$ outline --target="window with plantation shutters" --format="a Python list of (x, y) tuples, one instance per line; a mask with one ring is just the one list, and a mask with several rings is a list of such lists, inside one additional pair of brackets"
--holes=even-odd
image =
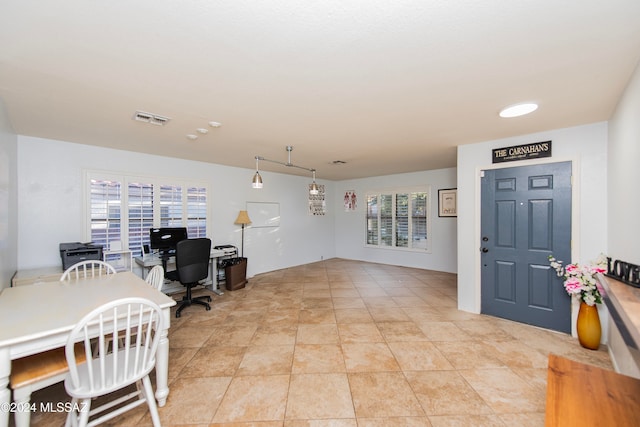
[(189, 238), (206, 237), (209, 207), (207, 185), (175, 179), (173, 183), (166, 179), (109, 174), (100, 172), (86, 172), (88, 187), (86, 207), (87, 229), (87, 239), (108, 249), (111, 241), (122, 241), (122, 247), (130, 249), (134, 254), (140, 254), (144, 245), (149, 243), (149, 229), (157, 227), (187, 227)]
[(378, 196), (374, 194), (375, 195), (367, 195), (367, 222), (366, 226), (367, 234), (367, 245), (378, 245), (379, 228), (378, 211)]
[(189, 187), (187, 190), (187, 227), (189, 236), (200, 237), (206, 237), (207, 201), (206, 188), (202, 187)]
[(109, 180), (90, 179), (90, 203), (91, 207), (90, 230), (90, 240), (97, 245), (102, 245), (106, 248), (108, 242), (113, 241), (121, 240), (121, 225), (122, 193), (121, 182)]
[(430, 194), (428, 189), (402, 189), (391, 191), (371, 192), (367, 193), (366, 232), (366, 245), (368, 246), (420, 251), (430, 251), (429, 227), (430, 219), (428, 212)]
[(160, 227), (181, 227), (183, 222), (182, 220), (183, 214), (182, 189), (180, 186), (168, 185), (160, 185)]
[(154, 212), (153, 205), (153, 184), (135, 181), (128, 184), (128, 220), (129, 230), (128, 228), (129, 243), (128, 247), (136, 254), (141, 253), (142, 246), (149, 243), (149, 229), (153, 227)]

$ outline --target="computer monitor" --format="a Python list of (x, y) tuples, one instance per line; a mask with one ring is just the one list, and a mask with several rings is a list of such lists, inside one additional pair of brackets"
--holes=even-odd
[(186, 227), (166, 227), (164, 228), (154, 228), (150, 229), (150, 245), (151, 249), (156, 249), (163, 253), (175, 251), (177, 243), (188, 238)]

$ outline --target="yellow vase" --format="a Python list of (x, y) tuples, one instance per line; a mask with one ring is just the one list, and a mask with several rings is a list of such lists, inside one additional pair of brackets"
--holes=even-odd
[(596, 305), (591, 306), (583, 302), (581, 302), (577, 318), (577, 333), (580, 344), (587, 349), (597, 350), (599, 348), (601, 336), (601, 325)]

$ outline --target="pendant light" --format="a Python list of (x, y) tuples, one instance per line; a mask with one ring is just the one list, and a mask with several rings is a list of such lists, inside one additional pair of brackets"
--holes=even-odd
[(288, 155), (288, 160), (285, 162), (275, 160), (267, 159), (261, 156), (255, 156), (256, 162), (256, 172), (253, 177), (252, 182), (252, 187), (258, 189), (263, 188), (263, 183), (262, 178), (259, 173), (259, 169), (258, 165), (260, 160), (278, 164), (288, 167), (292, 167), (305, 170), (312, 172), (313, 176), (313, 181), (310, 187), (309, 192), (310, 195), (315, 195), (319, 194), (319, 186), (315, 183), (316, 174), (316, 170), (314, 169), (296, 165), (291, 162), (291, 153), (294, 147), (290, 146), (286, 146), (286, 150)]
[(319, 193), (319, 189), (317, 184), (316, 183), (316, 177), (315, 173), (316, 173), (315, 169), (312, 170), (313, 176), (313, 181), (310, 188), (309, 193), (311, 195), (318, 195)]
[(259, 157), (257, 156), (255, 157), (256, 161), (256, 172), (254, 176), (253, 175), (252, 186), (255, 189), (261, 189), (263, 186), (263, 182), (261, 177), (259, 173), (259, 164), (258, 166), (259, 161)]

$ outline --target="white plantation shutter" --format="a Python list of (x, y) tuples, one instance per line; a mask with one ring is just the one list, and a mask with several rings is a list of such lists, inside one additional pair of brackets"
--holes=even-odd
[(423, 190), (401, 190), (390, 192), (386, 191), (367, 194), (366, 233), (366, 246), (394, 248), (408, 250), (429, 251), (430, 247), (428, 235), (430, 227), (429, 206), (430, 195), (428, 188)]
[(187, 190), (187, 222), (188, 234), (190, 238), (206, 237), (207, 201), (206, 188), (202, 187), (189, 187)]
[(378, 245), (379, 239), (379, 231), (378, 208), (378, 195), (367, 195), (367, 222), (366, 226), (367, 234), (367, 239), (366, 244), (371, 245)]
[(424, 192), (411, 193), (411, 210), (412, 214), (411, 219), (411, 224), (412, 248), (428, 250), (427, 240), (428, 236), (427, 235), (427, 201), (428, 193)]
[(156, 227), (187, 227), (189, 238), (206, 237), (209, 210), (208, 189), (206, 185), (177, 181), (173, 184), (167, 184), (165, 178), (161, 184), (157, 178), (110, 174), (101, 172), (86, 172), (88, 187), (86, 195), (87, 238), (96, 244), (102, 245), (106, 251), (111, 241), (121, 241), (124, 249), (130, 249), (136, 255), (141, 253), (143, 244), (149, 244), (149, 229)]
[(182, 189), (180, 186), (166, 185), (160, 185), (160, 207), (161, 211), (160, 218), (160, 227), (178, 227), (182, 226), (183, 211), (182, 202)]
[(108, 242), (116, 240), (121, 240), (121, 183), (116, 181), (91, 179), (90, 184), (90, 241), (107, 249)]
[(379, 219), (380, 225), (380, 245), (385, 246), (392, 246), (393, 238), (393, 196), (389, 194), (382, 194), (380, 197), (380, 215)]
[(409, 194), (396, 194), (396, 218), (395, 216), (396, 231), (395, 246), (400, 247), (409, 247)]
[(128, 226), (129, 248), (135, 254), (141, 253), (142, 246), (149, 243), (149, 229), (153, 227), (153, 185), (149, 183), (129, 182), (128, 187)]

